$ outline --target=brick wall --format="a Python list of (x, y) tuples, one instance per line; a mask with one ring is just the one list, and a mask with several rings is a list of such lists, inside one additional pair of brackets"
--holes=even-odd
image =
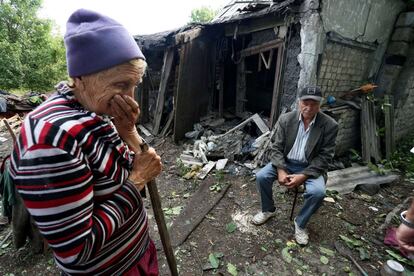
[[(367, 81), (367, 76), (371, 62), (372, 51), (347, 45), (340, 43), (328, 41), (321, 59), (318, 78), (318, 86), (320, 86), (325, 96), (331, 95), (338, 99), (346, 92), (359, 87)], [(339, 124), (339, 131), (337, 141), (337, 147), (336, 151), (339, 156), (351, 148), (360, 149), (360, 111), (350, 108), (341, 109), (333, 112)]]
[(325, 96), (330, 95), (337, 97), (341, 96), (345, 92), (349, 91), (358, 87), (366, 82), (368, 70), (371, 63), (371, 58), (372, 52), (367, 50), (333, 42), (328, 42), (323, 54), (318, 79), (318, 84), (321, 88)]

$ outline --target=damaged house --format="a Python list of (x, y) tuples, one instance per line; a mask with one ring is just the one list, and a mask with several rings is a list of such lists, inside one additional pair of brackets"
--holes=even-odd
[[(226, 5), (211, 23), (189, 25), (179, 29), (156, 34), (134, 37), (146, 56), (149, 67), (145, 78), (137, 93), (141, 108), (141, 124), (154, 135), (173, 135), (175, 141), (181, 140), (187, 132), (195, 130), (193, 125), (207, 118), (217, 125), (227, 119), (242, 121), (257, 113), (266, 127), (261, 128), (256, 137), (266, 133), (266, 128), (271, 130), (280, 114), (294, 108), (298, 91), (306, 85), (317, 85), (321, 87), (328, 102), (321, 108), (336, 119), (340, 125), (337, 141), (337, 154), (341, 155), (351, 148), (361, 149), (361, 135), (368, 155), (379, 158), (375, 153), (379, 147), (376, 125), (370, 125), (375, 118), (375, 111), (360, 100), (365, 92), (376, 97), (386, 98), (390, 102), (383, 105), (392, 107), (388, 113), (389, 144), (414, 128), (414, 121), (409, 119), (414, 115), (413, 65), (414, 52), (410, 46), (413, 39), (414, 17), (403, 0), (277, 0), (267, 1), (233, 1)], [(372, 94), (374, 86), (369, 84), (379, 85)]]

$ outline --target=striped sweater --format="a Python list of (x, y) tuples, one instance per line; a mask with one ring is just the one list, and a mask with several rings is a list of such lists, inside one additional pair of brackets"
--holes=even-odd
[(12, 153), (11, 164), (11, 175), (25, 205), (54, 253), (57, 264), (66, 274), (115, 275), (124, 273), (137, 263), (148, 247), (149, 241), (147, 216), (138, 190), (127, 179), (133, 163), (133, 154), (120, 138), (109, 119), (84, 110), (74, 97), (71, 91), (66, 89), (51, 97), (43, 104), (27, 115), (22, 126), (20, 135)]

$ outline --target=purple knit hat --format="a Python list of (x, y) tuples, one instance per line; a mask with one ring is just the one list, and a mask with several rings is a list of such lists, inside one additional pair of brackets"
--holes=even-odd
[(66, 54), (68, 73), (70, 77), (74, 77), (86, 75), (98, 72), (126, 62), (133, 59), (137, 58), (146, 60), (134, 39), (122, 25), (116, 21), (108, 17), (93, 11), (83, 9), (79, 9), (70, 16), (67, 22), (64, 40), (66, 48)]

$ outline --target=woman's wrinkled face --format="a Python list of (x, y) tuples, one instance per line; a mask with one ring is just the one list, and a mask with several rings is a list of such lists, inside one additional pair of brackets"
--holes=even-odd
[(75, 80), (76, 86), (77, 87), (75, 95), (79, 102), (87, 109), (100, 115), (110, 115), (111, 106), (110, 105), (111, 99), (116, 95), (126, 95), (133, 98), (135, 87), (137, 86), (141, 79), (139, 68), (130, 63), (125, 63), (95, 74), (81, 77), (81, 78)]

